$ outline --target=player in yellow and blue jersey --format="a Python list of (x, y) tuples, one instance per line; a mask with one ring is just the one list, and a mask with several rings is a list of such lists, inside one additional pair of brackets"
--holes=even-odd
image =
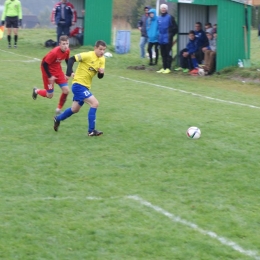
[[(89, 104), (90, 108), (88, 114), (88, 136), (98, 136), (104, 133), (95, 129), (96, 112), (99, 104), (98, 100), (94, 96), (90, 91), (93, 77), (97, 74), (98, 78), (100, 79), (104, 77), (105, 62), (104, 53), (106, 49), (106, 42), (100, 40), (95, 43), (94, 51), (84, 52), (75, 55), (71, 57), (68, 61), (66, 76), (68, 79), (71, 75), (73, 77), (72, 86), (72, 91), (74, 95), (73, 100), (72, 106), (59, 115), (54, 117), (54, 130), (57, 132), (61, 121), (66, 119), (80, 110), (84, 103)], [(72, 69), (74, 62), (80, 62), (74, 74)]]

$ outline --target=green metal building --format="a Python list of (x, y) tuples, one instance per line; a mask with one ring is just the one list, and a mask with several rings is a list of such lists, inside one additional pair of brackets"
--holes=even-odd
[(113, 4), (113, 0), (85, 0), (85, 6), (84, 29), (84, 45), (93, 45), (98, 40), (104, 40), (107, 44), (111, 44), (112, 26), (112, 18)]
[[(228, 66), (237, 66), (238, 59), (250, 59), (250, 30), (252, 6), (247, 4), (249, 2), (245, 0), (166, 0), (169, 2), (177, 3), (177, 18), (179, 26), (178, 42), (178, 52), (186, 46), (188, 39), (188, 34), (189, 30), (194, 30), (194, 25), (196, 22), (200, 22), (204, 25), (207, 21), (213, 24), (217, 24), (217, 44), (216, 67), (216, 72)], [(247, 30), (243, 29), (247, 25)]]
[(76, 10), (78, 15), (78, 19), (77, 23), (72, 29), (79, 26), (84, 28), (84, 36), (83, 45), (94, 45), (97, 40), (103, 40), (109, 45), (111, 44), (112, 26), (113, 0), (71, 0), (71, 2), (74, 6)]

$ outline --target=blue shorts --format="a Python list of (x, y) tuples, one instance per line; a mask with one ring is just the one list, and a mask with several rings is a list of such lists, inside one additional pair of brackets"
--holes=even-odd
[(77, 83), (73, 83), (72, 87), (72, 91), (74, 95), (73, 97), (73, 101), (77, 101), (80, 106), (82, 106), (84, 104), (84, 100), (87, 98), (91, 97), (93, 95), (90, 91), (89, 89), (82, 85)]

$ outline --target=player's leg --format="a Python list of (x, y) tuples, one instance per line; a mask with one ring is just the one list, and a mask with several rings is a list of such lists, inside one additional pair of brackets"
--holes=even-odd
[(56, 115), (59, 115), (61, 113), (61, 109), (62, 109), (67, 99), (67, 97), (69, 93), (69, 89), (67, 79), (66, 79), (64, 74), (61, 70), (60, 73), (54, 76), (58, 78), (55, 80), (56, 84), (58, 84), (60, 86), (62, 93), (61, 93), (58, 105), (56, 109)]
[(88, 124), (89, 122), (88, 129), (88, 136), (98, 136), (104, 133), (95, 129), (96, 115), (97, 109), (99, 105), (99, 103), (97, 99), (90, 93), (91, 95), (84, 100), (84, 102), (89, 104), (90, 108), (88, 114)]
[(14, 34), (14, 48), (17, 48), (18, 36), (18, 28), (14, 28), (13, 30)]
[(73, 98), (73, 102), (71, 107), (66, 109), (64, 112), (54, 117), (54, 130), (57, 131), (60, 124), (60, 121), (66, 120), (67, 118), (76, 113), (80, 110), (84, 103), (84, 98), (85, 100), (86, 96), (85, 92), (87, 89), (79, 84), (75, 83), (72, 86), (72, 91), (74, 95)]
[(50, 84), (48, 80), (48, 77), (42, 69), (42, 76), (44, 87), (44, 89), (38, 89), (35, 87), (33, 88), (32, 97), (35, 101), (37, 97), (37, 95), (51, 99), (53, 97), (54, 89), (54, 84)]
[(6, 22), (7, 34), (8, 48), (11, 48), (11, 36), (12, 28), (11, 21), (11, 17), (6, 17)]
[(13, 25), (14, 40), (14, 48), (17, 48), (18, 34), (18, 26), (19, 28), (18, 21), (18, 16), (16, 20), (16, 18), (13, 18), (13, 22), (12, 27)]

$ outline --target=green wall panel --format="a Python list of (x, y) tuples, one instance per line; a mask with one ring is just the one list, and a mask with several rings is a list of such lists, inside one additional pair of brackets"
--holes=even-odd
[(104, 40), (109, 46), (111, 43), (112, 19), (113, 0), (85, 0), (85, 6), (84, 29), (84, 45), (94, 45), (97, 40)]

